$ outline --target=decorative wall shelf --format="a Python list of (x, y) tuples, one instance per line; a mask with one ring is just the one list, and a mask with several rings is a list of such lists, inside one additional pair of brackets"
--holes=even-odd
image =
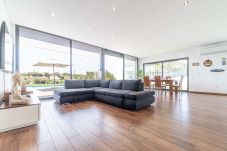
[(213, 72), (224, 72), (226, 70), (222, 69), (213, 69), (209, 71)]

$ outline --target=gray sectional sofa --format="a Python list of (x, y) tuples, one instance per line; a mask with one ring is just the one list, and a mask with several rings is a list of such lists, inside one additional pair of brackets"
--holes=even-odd
[(60, 104), (68, 103), (72, 103), (90, 100), (94, 100), (109, 104), (115, 106), (131, 110), (138, 110), (145, 107), (150, 105), (151, 104), (155, 101), (154, 94), (154, 92), (152, 92), (144, 91), (143, 84), (140, 80), (84, 80), (66, 80), (64, 86), (64, 88), (55, 90), (54, 93), (54, 99)]

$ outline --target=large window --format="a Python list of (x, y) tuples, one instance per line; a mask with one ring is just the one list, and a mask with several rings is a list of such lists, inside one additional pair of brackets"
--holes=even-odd
[(180, 81), (181, 76), (185, 76), (184, 77), (182, 85), (182, 89), (184, 90), (188, 90), (187, 89), (188, 69), (187, 71), (188, 60), (186, 59), (181, 59), (183, 60), (179, 60), (173, 61), (163, 62), (163, 77), (170, 76), (173, 80), (178, 81)]
[(19, 70), (22, 76), (22, 80), (26, 83), (28, 87), (33, 87), (40, 92), (39, 96), (48, 95), (52, 95), (52, 90), (49, 94), (48, 90), (53, 87), (63, 86), (65, 80), (70, 78), (70, 41), (59, 37), (54, 36), (24, 28), (20, 29), (19, 46)]
[(188, 90), (188, 58), (183, 58), (185, 59), (180, 59), (165, 61), (158, 62), (156, 63), (152, 63), (144, 64), (144, 67), (145, 75), (149, 76), (150, 78), (154, 78), (154, 76), (158, 75), (164, 78), (168, 76), (169, 76), (175, 81), (179, 82), (181, 78), (181, 76), (183, 76), (182, 89), (184, 90)]
[(13, 43), (10, 35), (8, 31), (5, 33), (5, 69), (8, 71), (12, 71), (13, 69)]
[(121, 54), (116, 53), (108, 51), (106, 51), (105, 54), (105, 79), (108, 80), (122, 80), (123, 78), (123, 55)]
[(41, 90), (46, 93), (47, 89), (51, 89), (63, 86), (65, 79), (74, 79), (78, 80), (83, 79), (91, 80), (98, 79), (118, 80), (127, 79), (136, 79), (137, 65), (137, 58), (119, 53), (114, 51), (104, 49), (99, 47), (76, 41), (54, 35), (20, 26), (17, 26), (16, 35), (16, 71), (20, 72), (22, 76), (22, 80), (27, 84), (27, 87), (31, 87), (36, 89)]
[(158, 62), (160, 63), (145, 64), (144, 66), (144, 70), (146, 71), (144, 71), (146, 76), (150, 76), (148, 77), (152, 78), (155, 76), (159, 76), (157, 75), (162, 76), (162, 63)]
[(101, 78), (100, 69), (100, 57), (101, 49), (98, 48), (93, 46), (88, 47), (83, 46), (82, 44), (78, 45), (79, 44), (75, 42), (73, 43), (72, 56), (72, 78), (75, 79), (85, 79), (90, 80), (99, 79)]
[(125, 62), (124, 71), (124, 79), (129, 80), (134, 80), (138, 77), (136, 77), (137, 67), (137, 58), (126, 55), (125, 54), (124, 60), (125, 58), (124, 64)]

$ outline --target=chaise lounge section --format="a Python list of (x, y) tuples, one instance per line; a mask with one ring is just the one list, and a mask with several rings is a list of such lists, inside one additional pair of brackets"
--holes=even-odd
[(140, 80), (67, 80), (66, 79), (65, 84), (63, 89), (58, 89), (54, 91), (54, 98), (59, 104), (70, 103), (74, 103), (83, 101), (94, 100), (109, 104), (118, 107), (130, 110), (138, 110), (150, 105), (151, 104), (155, 101), (154, 94), (154, 92), (144, 91), (143, 84)]

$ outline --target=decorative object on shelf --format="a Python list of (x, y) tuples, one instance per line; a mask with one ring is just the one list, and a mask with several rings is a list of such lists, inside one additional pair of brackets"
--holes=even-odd
[(222, 58), (222, 65), (226, 65), (226, 58)]
[(205, 60), (204, 63), (204, 65), (205, 67), (209, 67), (213, 65), (213, 62), (212, 61), (208, 59), (209, 60)]
[(209, 71), (213, 72), (224, 72), (226, 70), (222, 69), (213, 69)]
[(192, 66), (199, 66), (201, 64), (199, 63), (192, 63)]
[(11, 100), (11, 102), (9, 102), (13, 105), (25, 105), (29, 103), (30, 99), (25, 96), (20, 96), (22, 97), (18, 100)]
[(26, 91), (27, 87), (26, 86), (26, 82), (22, 81), (21, 84), (21, 89), (22, 91)]
[(21, 86), (20, 88), (21, 82), (21, 78), (20, 74), (16, 73), (12, 76), (12, 81), (13, 83), (11, 91), (11, 98), (10, 100), (11, 104), (27, 104), (29, 102), (29, 98), (25, 97), (27, 96), (22, 96), (21, 93)]
[(12, 99), (14, 99), (18, 100), (19, 99), (20, 101), (21, 97), (21, 87), (20, 86), (21, 82), (21, 78), (19, 74), (17, 73), (15, 73), (12, 77), (12, 83), (13, 81), (12, 90)]

